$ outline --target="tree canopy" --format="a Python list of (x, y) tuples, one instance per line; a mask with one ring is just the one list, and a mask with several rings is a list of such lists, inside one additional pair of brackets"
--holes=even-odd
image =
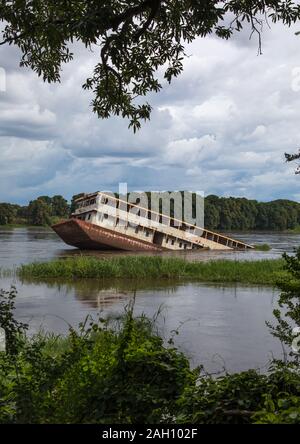
[(227, 198), (210, 195), (205, 198), (205, 227), (214, 230), (230, 231), (231, 230), (263, 230), (280, 231), (297, 229), (300, 224), (300, 204), (292, 201), (281, 199), (269, 202), (259, 202), (255, 200), (250, 200), (243, 198), (235, 198), (231, 197)]
[[(140, 126), (142, 121), (150, 118), (151, 106), (143, 97), (152, 92), (158, 92), (162, 87), (162, 77), (169, 82), (183, 71), (183, 62), (185, 55), (185, 46), (198, 37), (203, 37), (212, 34), (219, 38), (229, 39), (235, 31), (239, 32), (246, 26), (249, 30), (250, 35), (256, 34), (258, 38), (258, 47), (261, 52), (261, 33), (264, 22), (274, 23), (279, 21), (289, 26), (300, 18), (300, 6), (294, 1), (260, 0), (230, 0), (226, 1), (210, 0), (66, 0), (0, 0), (0, 19), (3, 23), (1, 45), (17, 45), (21, 51), (21, 65), (32, 69), (47, 82), (59, 82), (62, 63), (69, 63), (73, 59), (72, 42), (82, 42), (88, 50), (98, 44), (99, 50), (99, 61), (83, 87), (94, 92), (94, 98), (92, 104), (94, 112), (103, 119), (116, 114), (128, 119), (135, 132)], [(158, 68), (162, 68), (163, 76), (158, 74)]]
[(29, 202), (28, 206), (23, 206), (7, 203), (0, 203), (0, 225), (35, 225), (39, 226), (50, 225), (60, 219), (68, 218), (70, 208), (67, 201), (61, 195), (57, 195), (52, 197), (46, 196), (41, 196), (34, 200)]

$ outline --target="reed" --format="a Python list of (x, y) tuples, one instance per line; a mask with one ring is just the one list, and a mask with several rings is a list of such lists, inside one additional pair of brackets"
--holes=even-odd
[(204, 282), (257, 284), (262, 285), (274, 285), (280, 276), (284, 274), (283, 265), (283, 260), (234, 261), (230, 260), (218, 260), (206, 262), (191, 262), (178, 258), (172, 258), (134, 256), (105, 259), (100, 259), (89, 257), (70, 258), (62, 260), (54, 260), (49, 262), (24, 265), (17, 269), (17, 274), (22, 278), (31, 278), (46, 279), (50, 278), (79, 279), (96, 279), (117, 278), (141, 280), (147, 278), (174, 279), (187, 278)]
[(254, 246), (255, 250), (258, 251), (270, 251), (271, 249), (270, 245), (269, 245), (265, 243), (263, 244), (258, 244)]

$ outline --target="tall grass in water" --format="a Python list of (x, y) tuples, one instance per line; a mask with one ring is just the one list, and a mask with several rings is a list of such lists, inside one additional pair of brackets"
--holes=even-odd
[(244, 261), (218, 260), (207, 262), (189, 262), (179, 258), (171, 258), (134, 256), (132, 257), (125, 257), (105, 259), (100, 259), (89, 257), (70, 258), (63, 260), (55, 260), (44, 263), (35, 263), (21, 266), (17, 271), (18, 275), (25, 278), (63, 278), (67, 279), (80, 278), (123, 278), (127, 279), (164, 278), (168, 279), (177, 278), (188, 278), (206, 282), (260, 284), (273, 285), (283, 271), (283, 263), (282, 259), (274, 260)]
[(258, 251), (270, 251), (271, 249), (270, 245), (269, 245), (265, 243), (263, 244), (258, 244), (254, 246), (255, 250)]

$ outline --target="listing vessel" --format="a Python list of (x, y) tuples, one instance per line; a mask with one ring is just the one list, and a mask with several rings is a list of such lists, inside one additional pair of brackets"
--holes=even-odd
[(84, 194), (75, 201), (76, 208), (70, 219), (56, 224), (52, 228), (66, 244), (82, 249), (95, 250), (116, 250), (157, 252), (171, 250), (189, 250), (202, 249), (231, 250), (235, 249), (242, 250), (252, 249), (254, 247), (241, 241), (233, 239), (224, 235), (210, 231), (138, 205), (129, 203), (108, 193), (97, 192), (90, 194)]

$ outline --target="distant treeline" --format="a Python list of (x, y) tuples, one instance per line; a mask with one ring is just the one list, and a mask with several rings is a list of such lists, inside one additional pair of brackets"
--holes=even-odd
[[(246, 231), (247, 230), (271, 230), (276, 231), (292, 230), (300, 226), (300, 204), (289, 200), (277, 200), (269, 202), (259, 202), (255, 200), (249, 200), (245, 198), (235, 198), (231, 197), (227, 198), (211, 195), (205, 198), (205, 228), (213, 230), (227, 231), (236, 230)], [(26, 206), (22, 206), (6, 203), (0, 203), (0, 225), (49, 225), (60, 219), (69, 217), (71, 211), (74, 211), (74, 197), (78, 197), (78, 195), (73, 197), (71, 205), (62, 196), (58, 195), (53, 197), (46, 196), (42, 196), (32, 201)]]
[(28, 206), (23, 206), (6, 203), (0, 203), (0, 225), (26, 225), (47, 226), (62, 218), (66, 218), (69, 216), (70, 208), (67, 201), (62, 196), (58, 195), (53, 197), (45, 196), (41, 196), (29, 203)]
[(282, 231), (297, 228), (300, 224), (300, 203), (282, 199), (269, 202), (259, 202), (255, 200), (249, 200), (245, 198), (225, 198), (211, 195), (205, 198), (205, 227), (209, 229), (225, 231), (236, 230), (267, 230)]

